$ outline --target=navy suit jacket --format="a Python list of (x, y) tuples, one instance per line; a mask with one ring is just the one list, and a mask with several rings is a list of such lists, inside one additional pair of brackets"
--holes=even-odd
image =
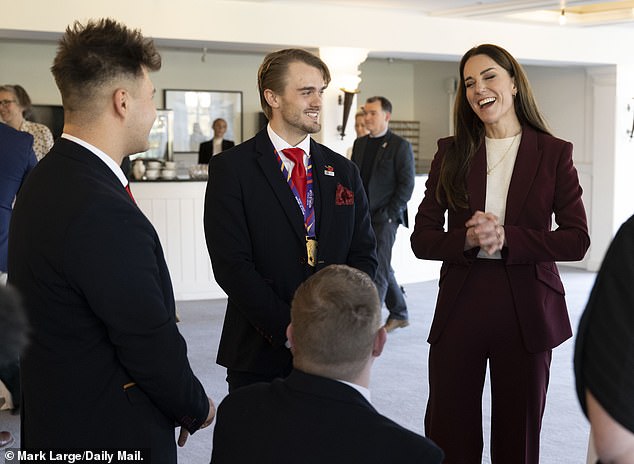
[[(286, 339), (285, 330), (290, 321), (290, 304), (296, 288), (316, 270), (307, 264), (303, 216), (289, 187), (281, 172), (273, 147), (265, 128), (253, 138), (211, 159), (206, 195), (204, 221), (207, 244), (216, 281), (228, 295), (227, 309), (216, 362), (226, 367), (245, 372), (276, 374), (290, 367), (291, 353), (285, 346)], [(310, 146), (315, 198), (316, 230), (318, 242), (317, 270), (331, 264), (346, 264), (366, 272), (373, 278), (376, 268), (375, 237), (371, 226), (366, 198), (356, 166), (344, 157), (311, 140)]]
[(0, 272), (7, 272), (8, 268), (7, 263), (8, 239), (9, 227), (14, 199), (27, 175), (37, 162), (33, 149), (33, 138), (31, 134), (18, 131), (5, 124), (0, 123)]
[[(213, 155), (213, 140), (209, 140), (211, 141), (204, 142), (200, 144), (199, 149), (198, 164), (208, 164)], [(225, 151), (235, 146), (234, 142), (230, 140), (226, 140), (222, 139), (222, 151)]]
[[(388, 130), (374, 160), (367, 192), (372, 222), (381, 223), (392, 221), (408, 226), (407, 203), (410, 199), (415, 185), (415, 172), (413, 152), (411, 145), (408, 141)], [(351, 159), (361, 168), (364, 161), (364, 157), (369, 135), (366, 135), (355, 140)]]
[[(505, 264), (525, 347), (530, 352), (540, 352), (557, 346), (572, 335), (562, 284), (555, 261), (574, 261), (583, 259), (590, 243), (578, 175), (572, 161), (572, 144), (524, 125), (520, 144), (508, 191), (504, 229), (507, 244), (501, 252)], [(443, 261), (440, 274), (438, 299), (428, 342), (433, 343), (440, 337), (479, 249), (464, 250), (466, 230), (465, 223), (478, 210), (485, 211), (486, 181), (486, 152), (484, 142), (474, 156), (467, 178), (469, 208), (448, 211), (448, 224), (445, 232), (446, 204), (437, 202), (436, 193), (443, 157), (453, 138), (445, 138), (438, 141), (438, 151), (432, 163), (424, 198), (419, 207), (411, 240), (413, 251), (418, 258)], [(552, 213), (558, 228), (552, 230)], [(482, 288), (483, 295), (493, 289)]]
[(32, 448), (152, 448), (152, 463), (176, 463), (174, 428), (180, 422), (193, 433), (205, 421), (208, 411), (208, 401), (204, 389), (192, 372), (186, 354), (186, 345), (176, 326), (174, 298), (170, 278), (156, 230), (129, 196), (114, 173), (95, 155), (75, 142), (60, 137), (49, 153), (31, 172), (19, 195), (12, 220), (9, 253), (9, 281), (21, 292), (32, 328), (31, 342), (22, 359), (22, 446)]
[(360, 393), (350, 386), (328, 378), (308, 374), (295, 369), (287, 379), (255, 384), (235, 390), (225, 398), (218, 408), (212, 453), (212, 464), (240, 464), (244, 463), (281, 464), (305, 463), (310, 464), (348, 464), (353, 463), (376, 464), (394, 463), (405, 464), (437, 464), (442, 462), (443, 452), (429, 440), (404, 428), (376, 411)]

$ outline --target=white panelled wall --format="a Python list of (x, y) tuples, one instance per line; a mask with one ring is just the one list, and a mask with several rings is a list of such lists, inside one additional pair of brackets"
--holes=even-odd
[(154, 226), (159, 236), (171, 276), (176, 300), (188, 300), (222, 298), (226, 295), (214, 280), (205, 240), (203, 222), (203, 213), (206, 182), (172, 181), (168, 182), (132, 182), (131, 188), (138, 205)]

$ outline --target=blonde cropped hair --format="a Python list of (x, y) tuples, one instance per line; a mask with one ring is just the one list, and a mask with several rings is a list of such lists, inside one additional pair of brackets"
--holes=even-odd
[(294, 367), (310, 372), (317, 370), (323, 375), (340, 379), (352, 378), (362, 370), (371, 354), (375, 338), (381, 325), (380, 314), (381, 307), (377, 290), (371, 278), (365, 273), (357, 269), (344, 265), (331, 265), (318, 272), (305, 281), (296, 291), (291, 308), (291, 318), (293, 330)]

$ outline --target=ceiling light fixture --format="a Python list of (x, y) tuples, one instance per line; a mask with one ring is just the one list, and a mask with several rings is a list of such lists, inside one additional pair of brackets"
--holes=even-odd
[(567, 21), (567, 19), (565, 15), (565, 8), (562, 8), (561, 11), (559, 18), (559, 24), (562, 26), (566, 25)]

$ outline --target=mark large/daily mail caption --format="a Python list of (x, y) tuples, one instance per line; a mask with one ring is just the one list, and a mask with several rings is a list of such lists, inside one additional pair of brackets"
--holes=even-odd
[(70, 464), (90, 462), (96, 462), (112, 464), (119, 463), (138, 463), (151, 464), (150, 449), (133, 450), (127, 449), (91, 450), (71, 449), (65, 450), (61, 449), (39, 450), (24, 450), (8, 448), (3, 450), (6, 463), (43, 462), (61, 464)]

